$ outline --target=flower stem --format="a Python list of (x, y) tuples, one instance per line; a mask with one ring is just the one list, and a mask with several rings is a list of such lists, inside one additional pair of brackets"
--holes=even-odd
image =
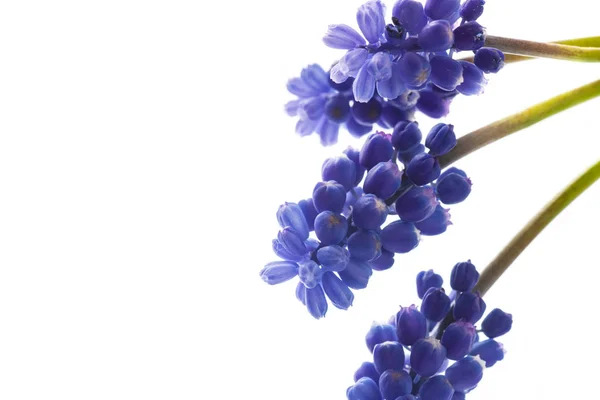
[[(600, 47), (600, 36), (596, 36), (592, 37), (586, 37), (550, 42), (550, 43), (566, 45), (581, 47), (585, 47), (596, 48)], [(532, 60), (536, 58), (536, 57), (527, 56), (507, 53), (504, 60), (506, 64), (511, 63), (523, 61)], [(461, 60), (472, 62), (474, 61), (473, 55), (465, 58), (461, 58)]]
[(449, 165), (467, 155), (483, 147), (509, 135), (528, 127), (549, 117), (600, 95), (600, 80), (598, 80), (580, 87), (547, 100), (531, 107), (523, 111), (492, 123), (469, 133), (460, 138), (455, 148), (447, 154), (439, 158), (440, 165), (443, 168)]
[(545, 206), (510, 242), (483, 271), (477, 284), (473, 291), (480, 291), (483, 296), (520, 254), (555, 217), (588, 188), (600, 178), (600, 161), (598, 161), (569, 185), (556, 197)]
[(496, 48), (504, 52), (520, 55), (537, 57), (561, 59), (573, 61), (588, 62), (600, 62), (600, 48), (588, 47), (582, 47), (564, 44), (536, 42), (488, 35), (485, 41), (486, 46)]

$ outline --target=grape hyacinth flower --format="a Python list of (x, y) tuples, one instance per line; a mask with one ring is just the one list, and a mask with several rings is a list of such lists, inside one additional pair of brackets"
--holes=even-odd
[[(440, 276), (431, 271), (422, 271), (416, 281), (419, 293), (430, 284), (419, 311), (414, 305), (402, 309), (386, 323), (374, 323), (367, 334), (367, 346), (373, 354), (373, 361), (363, 362), (354, 375), (354, 383), (346, 390), (348, 400), (363, 399), (396, 400), (401, 399), (443, 400), (462, 399), (482, 381), (485, 370), (504, 358), (504, 350), (501, 343), (491, 338), (508, 332), (512, 325), (512, 316), (496, 308), (482, 322), (483, 332), (489, 339), (476, 342), (476, 326), (479, 318), (472, 322), (460, 319), (448, 324), (448, 318), (452, 317), (451, 308), (456, 307), (456, 301), (445, 295)], [(451, 287), (470, 288), (464, 291), (457, 289), (455, 293), (458, 297), (468, 294), (477, 282), (479, 275), (472, 262), (456, 263), (451, 274)], [(436, 315), (435, 320), (428, 319), (428, 315)]]
[[(348, 309), (354, 301), (353, 290), (365, 289), (374, 271), (382, 271), (393, 267), (396, 254), (407, 253), (417, 248), (423, 235), (440, 235), (451, 224), (448, 211), (442, 204), (456, 204), (466, 199), (471, 190), (471, 182), (463, 171), (454, 167), (442, 172), (437, 158), (448, 153), (457, 144), (453, 126), (441, 123), (434, 126), (424, 139), (417, 122), (404, 120), (395, 125), (392, 134), (377, 132), (369, 135), (360, 150), (349, 148), (340, 156), (327, 159), (322, 166), (322, 180), (315, 185), (311, 198), (301, 200), (297, 203), (286, 203), (279, 208), (276, 219), (282, 229), (272, 243), (273, 252), (281, 259), (267, 264), (260, 273), (263, 280), (272, 286), (298, 277), (300, 282), (296, 288), (296, 296), (316, 319), (326, 316), (329, 303), (340, 309)], [(441, 276), (428, 272), (420, 276), (419, 297), (423, 298), (429, 288), (441, 288)], [(444, 293), (429, 296), (427, 304), (432, 305), (444, 302)], [(437, 319), (436, 310), (428, 310), (431, 321)]]
[[(476, 21), (483, 12), (484, 0), (467, 0), (461, 5), (459, 0), (427, 0), (424, 5), (417, 0), (398, 0), (392, 6), (390, 19), (386, 19), (387, 6), (380, 0), (367, 0), (357, 11), (358, 30), (346, 24), (330, 24), (322, 40), (329, 48), (346, 51), (328, 71), (315, 64), (310, 65), (302, 70), (301, 76), (288, 81), (288, 90), (298, 98), (287, 103), (285, 108), (288, 115), (300, 117), (295, 129), (302, 136), (317, 132), (323, 145), (330, 145), (337, 142), (339, 130), (342, 125), (354, 136), (359, 137), (372, 131), (374, 124), (389, 129), (402, 120), (412, 120), (415, 109), (432, 118), (439, 118), (448, 114), (451, 101), (458, 93), (469, 96), (480, 94), (487, 81), (484, 74), (497, 73), (504, 65), (504, 54), (495, 48), (485, 47), (486, 29)], [(452, 57), (459, 51), (476, 51), (474, 63), (456, 60)]]

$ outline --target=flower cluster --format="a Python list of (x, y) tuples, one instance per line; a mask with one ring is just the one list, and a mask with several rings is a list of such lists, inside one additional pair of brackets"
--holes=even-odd
[[(471, 261), (457, 263), (451, 272), (450, 285), (453, 290), (448, 297), (442, 287), (442, 278), (431, 270), (419, 273), (417, 279), (417, 291), (422, 300), (420, 311), (413, 305), (402, 309), (385, 324), (374, 323), (366, 336), (366, 345), (373, 355), (373, 362), (364, 362), (353, 375), (355, 383), (347, 389), (347, 399), (352, 400), (451, 400), (464, 399), (466, 394), (475, 388), (482, 379), (484, 370), (504, 358), (503, 345), (494, 339), (506, 333), (512, 328), (512, 316), (497, 308), (488, 313), (477, 330), (475, 325), (485, 313), (486, 305), (480, 295), (472, 291), (480, 275)], [(478, 332), (482, 332), (489, 338), (481, 341)]]
[[(316, 184), (311, 198), (295, 203), (286, 203), (278, 208), (277, 219), (282, 229), (273, 241), (273, 251), (283, 260), (269, 263), (260, 272), (262, 279), (269, 284), (278, 284), (298, 276), (300, 281), (297, 286), (296, 295), (316, 319), (325, 316), (328, 306), (327, 297), (336, 308), (346, 309), (352, 305), (353, 297), (352, 289), (362, 289), (366, 287), (373, 270), (379, 271), (389, 269), (394, 263), (394, 253), (406, 253), (417, 247), (421, 235), (437, 235), (443, 233), (451, 223), (448, 211), (441, 204), (456, 204), (466, 199), (471, 190), (471, 181), (464, 172), (456, 168), (449, 168), (442, 173), (437, 157), (448, 153), (457, 143), (453, 126), (441, 123), (433, 127), (421, 145), (422, 134), (416, 122), (400, 121), (395, 126), (392, 134), (377, 132), (370, 135), (359, 152), (351, 147), (344, 151), (344, 155), (327, 159), (322, 166), (322, 181)], [(391, 214), (397, 217), (382, 228)]]
[[(342, 123), (353, 136), (360, 136), (372, 131), (373, 123), (388, 128), (403, 119), (410, 119), (416, 109), (433, 118), (439, 118), (448, 114), (451, 101), (457, 94), (476, 95), (482, 92), (487, 80), (484, 74), (497, 72), (504, 66), (504, 54), (497, 49), (485, 47), (486, 30), (476, 21), (483, 12), (484, 0), (467, 0), (461, 4), (459, 0), (427, 0), (424, 5), (416, 0), (398, 0), (392, 10), (392, 23), (385, 24), (385, 5), (379, 0), (370, 0), (358, 8), (357, 22), (362, 35), (346, 24), (330, 25), (324, 37), (325, 45), (347, 51), (332, 67), (328, 73), (318, 65), (311, 65), (303, 70), (301, 76), (290, 80), (287, 86), (289, 91), (299, 97), (285, 105), (288, 115), (300, 117), (295, 130), (303, 136), (317, 131), (324, 145), (335, 144)], [(475, 53), (474, 63), (452, 58), (456, 51), (471, 51)]]

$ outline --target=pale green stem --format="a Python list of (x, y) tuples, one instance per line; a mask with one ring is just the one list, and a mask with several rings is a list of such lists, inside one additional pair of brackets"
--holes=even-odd
[(588, 62), (600, 62), (600, 48), (575, 46), (563, 44), (538, 42), (487, 35), (485, 42), (485, 46), (496, 48), (506, 53), (535, 57), (560, 59), (573, 61)]

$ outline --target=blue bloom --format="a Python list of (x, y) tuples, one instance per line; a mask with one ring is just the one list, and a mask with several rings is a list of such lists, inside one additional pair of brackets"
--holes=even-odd
[(375, 345), (373, 352), (374, 365), (379, 374), (380, 374), (389, 369), (402, 370), (404, 367), (405, 359), (404, 348), (398, 341), (388, 341)]

